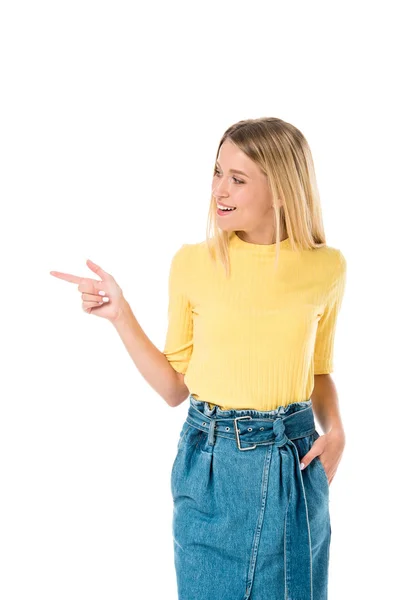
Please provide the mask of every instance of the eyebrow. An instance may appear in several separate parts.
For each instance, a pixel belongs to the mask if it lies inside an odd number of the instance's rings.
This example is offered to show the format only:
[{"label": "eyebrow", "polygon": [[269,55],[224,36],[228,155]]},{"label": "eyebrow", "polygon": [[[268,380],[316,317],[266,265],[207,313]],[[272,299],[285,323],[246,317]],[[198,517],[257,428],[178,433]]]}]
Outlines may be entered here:
[{"label": "eyebrow", "polygon": [[[229,169],[230,172],[233,172],[241,174],[245,176],[246,177],[250,177],[247,174],[242,171],[235,169]],[[220,165],[218,161],[216,161],[216,166],[217,164],[220,168]]]}]

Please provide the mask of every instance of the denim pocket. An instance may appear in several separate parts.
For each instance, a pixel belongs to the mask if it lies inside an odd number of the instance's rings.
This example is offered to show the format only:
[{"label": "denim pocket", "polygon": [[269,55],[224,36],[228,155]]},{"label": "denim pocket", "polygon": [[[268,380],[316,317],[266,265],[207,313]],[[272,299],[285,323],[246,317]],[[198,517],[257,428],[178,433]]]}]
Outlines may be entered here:
[{"label": "denim pocket", "polygon": [[175,470],[177,463],[178,458],[184,442],[187,432],[189,431],[190,425],[185,421],[180,432],[178,441],[177,446],[176,454],[172,464],[170,475],[170,479],[171,485],[173,485],[174,475]]},{"label": "denim pocket", "polygon": [[[313,462],[315,462],[319,469],[323,474],[326,484],[329,490],[330,486],[327,474],[326,473],[325,469],[318,455],[313,459]],[[319,433],[315,430],[314,434],[313,432],[312,439],[314,443],[320,436]]]},{"label": "denim pocket", "polygon": [[188,422],[186,420],[183,425],[180,433],[178,443],[177,448],[178,452],[188,431],[190,426]]},{"label": "denim pocket", "polygon": [[198,438],[201,431],[192,425],[185,421],[181,430],[177,447],[176,455],[171,468],[170,479],[172,495],[174,499],[177,492],[177,482],[181,481],[187,470],[187,467],[190,463],[190,459],[188,463],[188,457],[191,452],[193,447],[197,444]]},{"label": "denim pocket", "polygon": [[321,471],[322,471],[326,481],[328,488],[330,486],[328,477],[326,473],[325,469],[318,455],[312,460],[316,461],[316,463],[319,467]]},{"label": "denim pocket", "polygon": [[185,421],[180,432],[178,441],[177,446],[176,454],[172,465],[171,472],[171,476],[172,476],[177,460],[184,441],[188,431],[190,427],[189,422]]}]

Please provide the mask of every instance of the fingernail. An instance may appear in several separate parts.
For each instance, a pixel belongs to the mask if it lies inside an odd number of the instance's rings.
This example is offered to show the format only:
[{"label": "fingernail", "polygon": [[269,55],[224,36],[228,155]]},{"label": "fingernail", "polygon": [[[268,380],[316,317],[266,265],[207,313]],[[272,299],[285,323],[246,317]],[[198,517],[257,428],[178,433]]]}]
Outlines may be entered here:
[{"label": "fingernail", "polygon": [[305,467],[305,464],[304,463],[300,463],[300,468],[302,471]]},{"label": "fingernail", "polygon": [[106,295],[105,294],[105,291],[99,291],[98,294],[102,296]]}]

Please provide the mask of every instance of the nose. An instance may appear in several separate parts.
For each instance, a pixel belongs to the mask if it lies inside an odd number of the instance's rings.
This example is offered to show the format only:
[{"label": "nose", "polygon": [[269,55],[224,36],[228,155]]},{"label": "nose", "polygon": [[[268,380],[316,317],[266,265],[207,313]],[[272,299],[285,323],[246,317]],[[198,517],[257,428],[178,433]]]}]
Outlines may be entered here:
[{"label": "nose", "polygon": [[226,197],[229,195],[224,187],[220,185],[217,185],[217,186],[213,188],[213,194],[217,199],[220,198]]},{"label": "nose", "polygon": [[227,182],[221,177],[214,185],[213,188],[213,194],[216,198],[225,197],[229,195],[229,183]]}]

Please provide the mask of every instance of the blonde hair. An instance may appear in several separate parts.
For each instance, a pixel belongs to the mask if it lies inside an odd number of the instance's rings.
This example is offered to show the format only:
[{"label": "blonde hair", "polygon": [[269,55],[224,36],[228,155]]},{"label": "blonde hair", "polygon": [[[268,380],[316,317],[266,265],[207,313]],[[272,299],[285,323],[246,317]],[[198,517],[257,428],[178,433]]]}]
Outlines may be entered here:
[{"label": "blonde hair", "polygon": [[[276,267],[279,254],[279,242],[282,230],[285,226],[292,250],[317,248],[326,245],[319,195],[312,156],[309,146],[303,134],[294,125],[277,118],[263,118],[242,120],[230,126],[223,135],[219,143],[216,155],[216,161],[221,146],[226,140],[230,140],[254,162],[268,178],[272,196],[275,216],[275,225],[277,250],[275,255]],[[231,232],[222,231],[216,224],[216,198],[211,195],[206,234],[206,241],[211,259],[215,262],[217,257],[224,267],[227,277],[230,273],[230,264],[228,248]],[[282,201],[279,207],[278,197]]]}]

